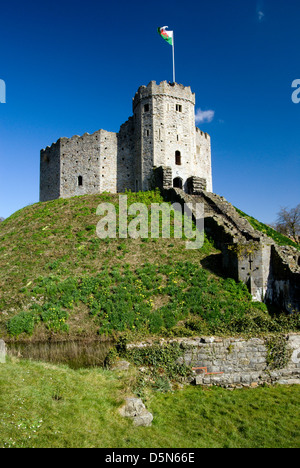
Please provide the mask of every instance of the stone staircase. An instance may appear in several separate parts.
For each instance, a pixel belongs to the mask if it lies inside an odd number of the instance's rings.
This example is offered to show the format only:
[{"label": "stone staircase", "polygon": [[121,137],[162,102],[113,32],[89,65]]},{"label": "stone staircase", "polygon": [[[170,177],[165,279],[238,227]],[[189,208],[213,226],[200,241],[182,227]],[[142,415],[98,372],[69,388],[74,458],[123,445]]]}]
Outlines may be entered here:
[{"label": "stone staircase", "polygon": [[216,194],[203,191],[195,195],[190,195],[179,189],[172,188],[163,190],[163,194],[166,201],[183,205],[189,203],[192,207],[192,214],[195,221],[196,212],[196,204],[204,204],[204,228],[207,235],[212,238],[217,248],[221,250],[223,270],[228,276],[243,282],[247,285],[254,300],[269,302],[286,311],[291,312],[300,310],[300,252],[292,247],[281,247],[276,245],[275,241],[259,231],[255,230],[245,218],[241,216],[227,200]]}]

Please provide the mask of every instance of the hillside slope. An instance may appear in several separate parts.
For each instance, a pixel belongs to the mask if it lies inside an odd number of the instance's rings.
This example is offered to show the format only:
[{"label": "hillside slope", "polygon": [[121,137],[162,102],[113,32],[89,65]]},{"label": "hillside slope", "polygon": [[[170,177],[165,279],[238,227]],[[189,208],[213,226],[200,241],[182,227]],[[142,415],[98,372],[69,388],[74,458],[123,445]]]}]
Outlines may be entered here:
[{"label": "hillside slope", "polygon": [[[14,214],[0,224],[0,337],[17,339],[45,340],[51,337],[57,339],[77,339],[128,331],[136,336],[157,334],[178,335],[187,335],[195,333],[231,333],[286,330],[297,329],[297,322],[286,318],[274,319],[270,316],[265,305],[252,302],[251,298],[244,285],[222,277],[219,267],[219,253],[207,239],[200,250],[186,250],[185,239],[99,239],[96,234],[96,226],[100,218],[96,213],[97,205],[108,202],[118,207],[118,195],[98,195],[77,197],[32,205]],[[158,191],[135,194],[128,194],[128,205],[135,202],[149,204],[163,202]]]},{"label": "hillside slope", "polygon": [[265,234],[274,240],[278,245],[283,246],[291,246],[299,250],[300,250],[300,245],[295,242],[288,237],[284,235],[281,234],[269,226],[265,224],[260,222],[251,216],[248,215],[242,211],[237,208],[235,208],[238,213],[243,217],[247,219],[254,229],[255,229]]}]

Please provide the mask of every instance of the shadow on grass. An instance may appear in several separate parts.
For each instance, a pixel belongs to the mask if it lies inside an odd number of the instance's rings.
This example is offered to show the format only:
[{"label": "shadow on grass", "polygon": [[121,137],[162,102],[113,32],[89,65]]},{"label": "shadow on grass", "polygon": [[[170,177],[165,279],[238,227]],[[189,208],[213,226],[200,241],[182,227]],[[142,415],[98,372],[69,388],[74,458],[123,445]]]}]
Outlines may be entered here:
[{"label": "shadow on grass", "polygon": [[218,253],[220,254],[213,254],[208,256],[201,260],[201,266],[205,269],[224,279],[228,278],[228,276],[226,273],[223,268],[222,261],[222,253]]},{"label": "shadow on grass", "polygon": [[[226,279],[230,277],[223,268],[222,261],[222,253],[217,254],[213,254],[206,257],[200,262],[202,267],[207,270],[221,278]],[[268,313],[272,319],[279,316],[288,316],[289,314],[274,304],[266,301],[265,304],[268,310]]]}]

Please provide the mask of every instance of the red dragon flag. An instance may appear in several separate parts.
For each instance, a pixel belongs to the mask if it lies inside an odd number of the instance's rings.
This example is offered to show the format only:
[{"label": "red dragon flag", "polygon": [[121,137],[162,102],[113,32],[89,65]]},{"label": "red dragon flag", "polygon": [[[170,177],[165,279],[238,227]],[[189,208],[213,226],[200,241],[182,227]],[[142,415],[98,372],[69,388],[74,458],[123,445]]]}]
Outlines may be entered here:
[{"label": "red dragon flag", "polygon": [[172,46],[173,46],[173,35],[174,37],[173,31],[166,31],[166,28],[168,28],[168,26],[163,26],[165,27],[161,27],[157,28],[157,30],[160,36],[167,42]]}]

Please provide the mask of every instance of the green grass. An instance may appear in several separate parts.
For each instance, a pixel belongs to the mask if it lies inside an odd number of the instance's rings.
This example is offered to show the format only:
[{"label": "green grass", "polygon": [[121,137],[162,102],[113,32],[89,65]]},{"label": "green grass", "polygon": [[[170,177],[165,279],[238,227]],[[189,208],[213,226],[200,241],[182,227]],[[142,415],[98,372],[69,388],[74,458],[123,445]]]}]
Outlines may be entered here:
[{"label": "green grass", "polygon": [[147,409],[154,414],[153,426],[149,428],[136,428],[129,419],[122,419],[117,410],[123,403],[125,396],[129,396],[135,377],[133,370],[128,374],[121,374],[99,369],[73,371],[67,367],[12,359],[0,366],[0,409],[1,413],[0,430],[0,447],[47,448],[51,447],[66,448],[90,448],[94,447],[117,448],[209,448],[213,447],[250,448],[298,448],[300,443],[300,423],[299,419],[300,391],[299,386],[273,387],[263,387],[230,391],[219,388],[204,389],[197,387],[189,387],[169,393],[149,392],[145,402]]},{"label": "green grass", "polygon": [[271,228],[271,227],[260,222],[254,218],[248,215],[242,211],[236,208],[235,208],[239,214],[247,219],[254,229],[255,229],[265,234],[269,237],[273,239],[278,245],[283,246],[291,246],[296,248],[300,251],[300,245],[290,239],[290,238],[283,235]]},{"label": "green grass", "polygon": [[[7,321],[17,315],[25,313],[21,316],[24,328],[30,331],[37,325],[28,314],[34,304],[30,295],[30,289],[39,285],[43,282],[49,284],[54,282],[53,278],[65,285],[70,277],[76,281],[83,277],[93,279],[105,269],[111,270],[121,268],[126,264],[133,272],[147,262],[152,264],[169,265],[184,259],[198,264],[208,255],[218,252],[206,238],[203,249],[195,251],[186,250],[185,239],[104,239],[99,239],[96,234],[96,225],[101,218],[95,214],[99,203],[110,202],[118,206],[118,195],[101,194],[78,197],[65,200],[61,199],[29,206],[17,212],[0,224],[0,336],[4,337],[7,333]],[[100,327],[94,327],[86,307],[81,306],[74,313],[71,305],[63,308],[68,314],[60,317],[61,311],[56,311],[51,318],[45,309],[39,314],[38,322],[49,326],[43,327],[51,334],[62,331],[73,330],[74,322],[80,322],[82,326],[76,327],[76,337],[82,331],[83,335],[93,335]],[[163,202],[159,192],[147,192],[136,194],[128,193],[128,205],[137,202],[149,204]],[[20,319],[18,323],[13,323],[13,334],[17,335],[20,328]],[[71,314],[71,323],[59,322],[61,317],[65,322]],[[40,326],[39,338],[46,339]]]},{"label": "green grass", "polygon": [[[201,267],[190,262],[175,262],[171,265],[147,264],[131,270],[130,265],[116,266],[112,268],[104,267],[96,276],[70,277],[64,280],[55,276],[40,278],[29,287],[22,290],[32,303],[28,310],[20,312],[7,321],[7,331],[11,337],[18,337],[23,334],[38,336],[46,331],[53,333],[80,335],[84,323],[94,334],[105,335],[126,332],[142,335],[166,334],[170,336],[189,336],[193,334],[214,334],[276,332],[300,330],[300,315],[270,317],[267,307],[260,303],[253,303],[245,285],[230,279],[218,278]],[[78,325],[78,316],[84,317]]]},{"label": "green grass", "polygon": [[[172,336],[199,334],[228,334],[293,331],[300,330],[299,316],[288,319],[284,316],[279,318],[271,317],[265,305],[253,303],[245,285],[237,283],[231,279],[223,279],[220,275],[219,253],[206,237],[202,248],[198,250],[186,250],[186,239],[99,239],[96,234],[96,225],[100,218],[96,214],[97,206],[104,202],[111,202],[118,208],[118,195],[101,194],[40,203],[24,208],[0,224],[0,336],[4,338],[46,340],[50,337],[63,338],[88,338],[103,334],[130,332],[138,336],[161,334]],[[156,192],[128,193],[128,205],[136,202],[149,204],[163,202],[160,193]]]},{"label": "green grass", "polygon": [[[189,336],[197,334],[251,334],[299,331],[299,316],[272,316],[264,304],[253,303],[245,285],[223,278],[220,272],[220,253],[207,238],[201,250],[186,250],[185,239],[100,239],[96,236],[97,206],[103,202],[118,203],[118,195],[101,194],[35,204],[21,210],[0,224],[0,338],[18,340],[45,341],[59,339],[93,338],[105,334],[139,339],[146,336]],[[152,356],[132,355],[131,360],[139,365],[154,359],[158,367],[165,365],[168,379],[158,372],[152,384],[145,387],[134,367],[127,375],[100,369],[71,370],[67,367],[12,358],[0,366],[0,447],[155,447],[159,448],[228,447],[298,447],[300,440],[299,417],[300,387],[279,387],[236,390],[231,392],[217,388],[206,389],[191,387],[169,392],[174,374],[184,375],[186,370],[176,364],[178,350],[174,348],[171,354],[154,349]],[[126,396],[142,394],[148,409],[155,415],[152,428],[135,428],[130,420],[121,418],[118,411]],[[157,191],[128,195],[129,204],[136,202],[149,204],[163,202]]]}]

